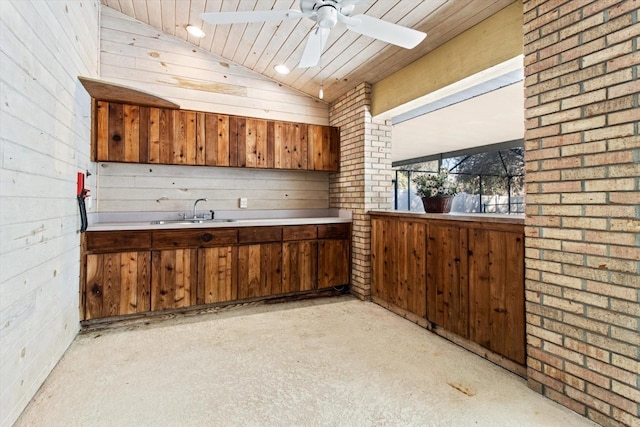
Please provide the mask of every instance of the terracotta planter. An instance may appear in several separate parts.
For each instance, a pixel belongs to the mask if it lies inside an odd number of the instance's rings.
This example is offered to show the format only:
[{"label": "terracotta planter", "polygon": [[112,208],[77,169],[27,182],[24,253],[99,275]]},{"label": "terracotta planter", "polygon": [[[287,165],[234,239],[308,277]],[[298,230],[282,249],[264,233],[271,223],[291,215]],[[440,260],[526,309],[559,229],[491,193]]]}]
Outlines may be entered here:
[{"label": "terracotta planter", "polygon": [[430,213],[449,213],[451,208],[453,199],[456,196],[437,196],[433,197],[422,197],[422,200],[424,207],[425,212]]}]

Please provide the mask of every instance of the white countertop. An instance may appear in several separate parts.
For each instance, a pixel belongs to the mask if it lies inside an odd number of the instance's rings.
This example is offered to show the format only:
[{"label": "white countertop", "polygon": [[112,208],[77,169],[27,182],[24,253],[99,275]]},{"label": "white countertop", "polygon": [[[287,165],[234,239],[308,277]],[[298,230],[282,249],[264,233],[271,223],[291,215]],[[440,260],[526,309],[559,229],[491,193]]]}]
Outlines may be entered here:
[{"label": "white countertop", "polygon": [[353,220],[349,218],[333,217],[314,217],[310,218],[280,218],[258,219],[241,219],[230,222],[218,222],[206,221],[202,223],[187,224],[179,223],[153,224],[149,221],[109,222],[100,222],[92,224],[88,227],[87,231],[109,231],[132,230],[182,229],[213,228],[224,228],[245,227],[268,226],[306,225],[340,223],[349,223]]}]

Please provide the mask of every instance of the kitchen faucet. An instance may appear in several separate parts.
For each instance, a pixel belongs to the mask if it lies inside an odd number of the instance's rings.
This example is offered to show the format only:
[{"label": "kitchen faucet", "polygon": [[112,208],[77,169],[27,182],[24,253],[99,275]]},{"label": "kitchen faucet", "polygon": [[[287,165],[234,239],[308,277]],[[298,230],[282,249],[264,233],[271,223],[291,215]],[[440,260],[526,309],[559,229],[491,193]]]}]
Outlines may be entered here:
[{"label": "kitchen faucet", "polygon": [[[209,199],[205,198],[199,198],[194,202],[193,209],[193,219],[197,219],[197,204],[201,201],[206,201]],[[203,213],[203,217],[204,219],[204,215]]]}]

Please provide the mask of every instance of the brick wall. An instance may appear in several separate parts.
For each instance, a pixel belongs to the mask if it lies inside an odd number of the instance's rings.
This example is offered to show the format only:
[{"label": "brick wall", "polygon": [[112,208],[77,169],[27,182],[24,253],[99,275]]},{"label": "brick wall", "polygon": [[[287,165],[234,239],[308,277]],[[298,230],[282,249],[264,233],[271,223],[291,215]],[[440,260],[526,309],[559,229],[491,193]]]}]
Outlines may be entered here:
[{"label": "brick wall", "polygon": [[636,0],[614,1],[524,0],[526,128],[525,138],[527,211],[526,228],[526,280],[529,386],[548,397],[603,425],[639,425],[640,379],[640,297],[640,170],[639,101],[640,27],[638,23],[640,2]]},{"label": "brick wall", "polygon": [[330,106],[330,125],[340,127],[341,139],[341,158],[340,173],[332,175],[330,179],[330,207],[351,210],[353,215],[352,269],[351,282],[352,293],[362,299],[370,298],[371,276],[370,251],[370,221],[367,211],[377,209],[390,209],[392,189],[391,174],[391,127],[388,121],[372,120],[370,112],[371,98],[371,85],[362,83],[341,97]]}]

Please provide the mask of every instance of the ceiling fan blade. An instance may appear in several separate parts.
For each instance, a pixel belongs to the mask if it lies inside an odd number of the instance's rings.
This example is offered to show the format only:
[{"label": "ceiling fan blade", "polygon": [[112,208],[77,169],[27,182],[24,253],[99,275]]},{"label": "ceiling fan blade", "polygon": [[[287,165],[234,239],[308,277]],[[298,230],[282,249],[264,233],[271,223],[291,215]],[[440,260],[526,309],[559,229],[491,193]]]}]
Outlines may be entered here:
[{"label": "ceiling fan blade", "polygon": [[269,21],[278,21],[286,19],[292,19],[302,17],[303,13],[300,11],[291,9],[289,10],[253,11],[225,12],[215,12],[201,13],[200,18],[204,21],[211,24],[251,23]]},{"label": "ceiling fan blade", "polygon": [[329,28],[322,28],[318,26],[314,30],[309,36],[302,57],[298,66],[300,68],[307,68],[312,67],[318,64],[328,38],[330,30]]},{"label": "ceiling fan blade", "polygon": [[360,14],[349,18],[345,21],[348,29],[360,34],[381,40],[404,48],[411,49],[419,44],[426,37],[426,33],[375,18],[365,15]]}]

